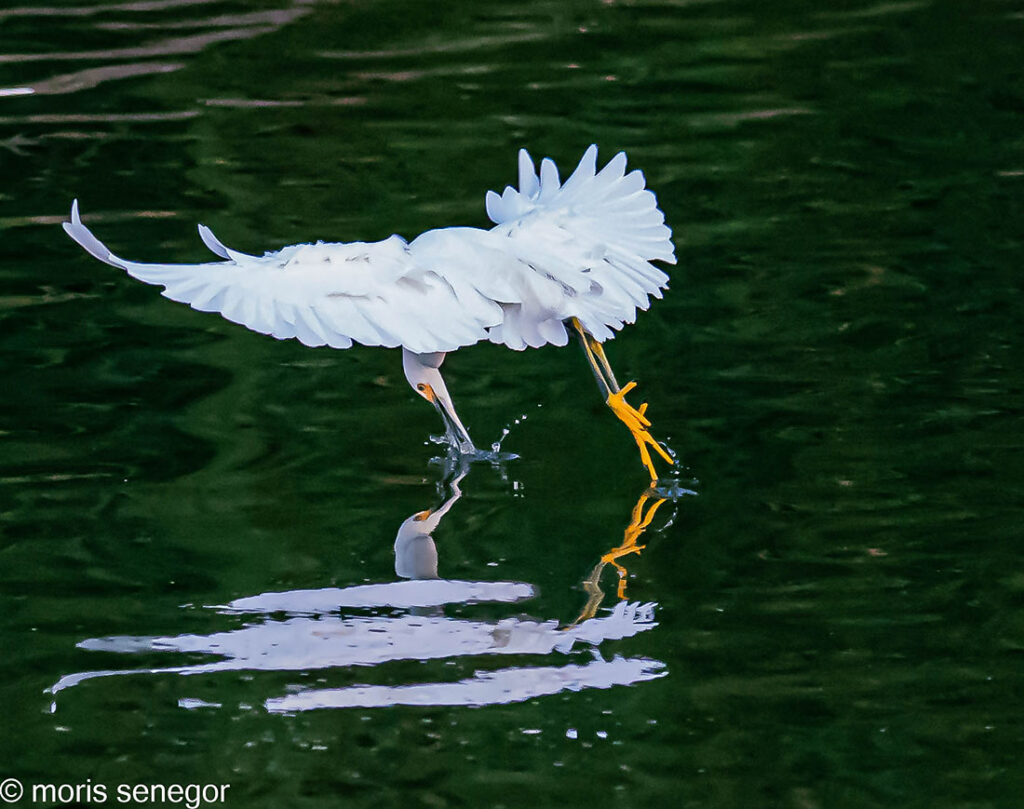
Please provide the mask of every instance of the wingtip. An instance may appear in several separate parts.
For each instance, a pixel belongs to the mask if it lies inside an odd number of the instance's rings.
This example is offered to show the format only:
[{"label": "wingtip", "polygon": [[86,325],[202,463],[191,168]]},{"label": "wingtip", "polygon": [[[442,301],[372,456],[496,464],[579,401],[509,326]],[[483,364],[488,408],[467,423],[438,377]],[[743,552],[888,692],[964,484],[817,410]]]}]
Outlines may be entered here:
[{"label": "wingtip", "polygon": [[78,200],[74,199],[72,203],[71,212],[71,221],[62,223],[63,229],[68,236],[91,255],[102,262],[121,269],[127,269],[127,262],[114,255],[81,221]]},{"label": "wingtip", "polygon": [[501,208],[501,197],[495,192],[489,189],[485,196],[485,210],[490,220],[496,224],[500,224],[503,220],[503,212]]},{"label": "wingtip", "polygon": [[231,251],[216,238],[211,229],[201,223],[197,227],[200,238],[209,250],[219,257],[226,260],[232,259]]},{"label": "wingtip", "polygon": [[536,170],[534,162],[528,151],[524,148],[520,148],[518,155],[518,168],[519,192],[527,196],[531,196],[537,193],[539,189],[539,181],[536,174]]},{"label": "wingtip", "polygon": [[541,161],[540,174],[540,182],[541,188],[547,191],[547,193],[553,193],[560,188],[560,179],[558,170],[556,165],[551,158],[546,157]]},{"label": "wingtip", "polygon": [[532,157],[527,149],[524,147],[519,149],[517,157],[518,169],[519,169],[520,179],[528,172],[531,174],[535,174],[535,165]]},{"label": "wingtip", "polygon": [[596,168],[598,153],[598,145],[592,143],[584,152],[576,169],[587,176],[593,176],[596,172]]}]

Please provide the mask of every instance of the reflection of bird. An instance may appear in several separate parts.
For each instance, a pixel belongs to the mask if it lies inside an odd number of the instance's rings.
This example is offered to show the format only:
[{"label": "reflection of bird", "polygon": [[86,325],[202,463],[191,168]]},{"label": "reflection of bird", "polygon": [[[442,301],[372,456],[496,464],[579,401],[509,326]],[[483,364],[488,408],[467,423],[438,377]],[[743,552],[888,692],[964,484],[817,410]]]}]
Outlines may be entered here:
[{"label": "reflection of bird", "polygon": [[64,230],[92,255],[147,283],[164,286],[164,295],[201,311],[214,311],[251,329],[281,339],[293,337],[310,346],[350,347],[353,343],[402,348],[405,376],[417,392],[435,406],[445,423],[450,441],[468,455],[477,452],[453,405],[439,370],[447,352],[487,339],[517,350],[549,344],[566,345],[571,333],[578,334],[606,402],[631,431],[653,481],[657,479],[649,447],[671,465],[672,457],[650,434],[645,404],[636,409],[624,399],[635,383],[618,386],[601,345],[665,289],[669,277],[650,262],[676,262],[670,232],[641,171],[626,172],[626,156],[621,152],[597,172],[597,148],[591,146],[564,185],[552,160],[542,160],[539,175],[525,150],[519,154],[519,189],[487,194],[486,209],[495,226],[489,230],[465,227],[430,230],[408,243],[396,234],[380,242],[299,244],[257,257],[228,249],[203,225],[198,226],[203,242],[224,261],[187,265],[133,263],[113,255],[81,222],[76,201]]},{"label": "reflection of bird", "polygon": [[[620,601],[604,616],[596,617],[602,594],[594,582],[587,611],[569,626],[560,628],[557,621],[510,617],[493,620],[446,616],[444,606],[489,603],[514,604],[536,596],[536,588],[523,581],[463,581],[438,578],[437,549],[431,534],[462,495],[459,485],[470,467],[461,457],[438,485],[445,500],[438,508],[417,512],[402,523],[395,541],[395,573],[412,581],[393,581],[336,588],[263,593],[238,599],[215,608],[220,612],[248,616],[244,626],[207,635],[121,636],[84,639],[77,646],[98,653],[215,655],[217,659],[153,668],[91,670],[64,675],[47,690],[54,695],[88,680],[142,674],[210,674],[234,671],[315,671],[343,667],[372,667],[402,660],[443,660],[452,665],[484,655],[519,658],[516,664],[456,681],[429,681],[400,685],[364,685],[335,688],[302,688],[264,703],[269,711],[288,712],[322,708],[375,707],[402,704],[439,705],[483,705],[516,702],[562,691],[628,685],[664,676],[664,663],[644,657],[602,659],[599,648],[606,642],[632,637],[655,628],[655,604]],[[567,655],[580,647],[589,647],[596,658],[584,665],[526,665],[525,660]],[[646,493],[633,511],[634,540],[646,528],[662,498],[639,520]],[[181,707],[211,707],[221,705],[183,697]]]},{"label": "reflection of bird", "polygon": [[[332,688],[299,688],[286,695],[268,698],[263,705],[271,712],[294,712],[314,709],[406,705],[501,705],[567,691],[635,684],[666,675],[664,662],[642,656],[605,660],[600,652],[605,642],[634,637],[656,628],[656,604],[625,601],[625,568],[615,560],[644,548],[637,543],[668,496],[645,490],[634,507],[622,544],[607,553],[583,584],[589,599],[580,616],[566,627],[553,620],[512,617],[489,619],[446,615],[445,607],[479,604],[515,604],[538,596],[534,585],[519,581],[469,581],[438,578],[438,550],[431,535],[462,496],[460,485],[470,470],[469,458],[451,453],[438,487],[440,506],[413,514],[400,525],[395,542],[395,574],[408,580],[257,594],[214,607],[218,612],[246,616],[245,625],[206,635],[190,633],[161,636],[119,636],[82,639],[80,649],[106,653],[207,655],[215,658],[153,668],[88,670],[64,675],[47,690],[54,695],[88,680],[133,675],[190,675],[245,671],[323,671],[335,668],[370,668],[404,660],[444,661],[446,665],[472,665],[474,675],[453,681],[447,676],[404,684],[372,684],[372,674],[359,677],[367,684]],[[596,616],[604,596],[598,581],[607,563],[615,566],[620,574],[619,601],[601,617]],[[474,662],[481,656],[516,657],[514,664],[479,672]],[[583,665],[563,664],[560,657],[588,647],[596,658]],[[218,707],[222,704],[184,697],[177,703],[184,708]]]},{"label": "reflection of bird", "polygon": [[402,578],[415,579],[438,579],[438,553],[432,534],[436,530],[442,519],[462,496],[459,484],[469,471],[468,465],[460,457],[457,463],[440,483],[439,490],[445,493],[444,502],[436,508],[420,511],[407,518],[400,526],[395,541],[395,573]]}]

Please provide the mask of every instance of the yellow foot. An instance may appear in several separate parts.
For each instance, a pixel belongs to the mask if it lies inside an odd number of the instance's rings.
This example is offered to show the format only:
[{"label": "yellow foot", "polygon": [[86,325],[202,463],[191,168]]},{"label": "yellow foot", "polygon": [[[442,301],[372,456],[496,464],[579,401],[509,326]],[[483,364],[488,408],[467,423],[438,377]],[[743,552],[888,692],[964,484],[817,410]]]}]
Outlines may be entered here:
[{"label": "yellow foot", "polygon": [[625,401],[625,395],[636,387],[637,382],[629,382],[617,392],[608,395],[607,404],[630,431],[639,448],[642,463],[647,469],[650,475],[652,484],[658,481],[657,471],[653,463],[648,447],[652,447],[668,464],[674,465],[674,460],[666,450],[650,433],[648,429],[651,425],[645,414],[648,406],[645,402],[637,409]]}]

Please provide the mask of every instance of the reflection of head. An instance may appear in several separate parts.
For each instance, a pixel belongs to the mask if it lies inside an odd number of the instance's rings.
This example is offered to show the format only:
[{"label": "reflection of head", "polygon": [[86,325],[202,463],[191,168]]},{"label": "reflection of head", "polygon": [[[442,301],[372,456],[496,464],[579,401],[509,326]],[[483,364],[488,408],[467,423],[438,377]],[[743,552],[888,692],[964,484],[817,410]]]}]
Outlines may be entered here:
[{"label": "reflection of head", "polygon": [[432,535],[444,516],[462,495],[459,484],[469,470],[468,462],[461,456],[456,460],[449,455],[446,459],[447,465],[445,476],[438,485],[440,495],[445,499],[440,506],[413,514],[402,523],[397,533],[394,547],[396,576],[409,579],[438,579],[438,554]]},{"label": "reflection of head", "polygon": [[435,543],[430,534],[439,521],[427,512],[421,512],[405,520],[399,529],[394,545],[395,559],[395,572],[398,577],[409,579],[438,579],[438,557]]}]

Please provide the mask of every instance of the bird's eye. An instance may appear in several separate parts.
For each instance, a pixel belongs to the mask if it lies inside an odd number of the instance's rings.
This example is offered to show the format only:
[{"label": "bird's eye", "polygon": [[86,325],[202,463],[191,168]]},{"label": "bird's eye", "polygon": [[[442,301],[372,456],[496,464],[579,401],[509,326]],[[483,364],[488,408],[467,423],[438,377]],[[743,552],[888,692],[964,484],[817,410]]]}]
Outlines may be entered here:
[{"label": "bird's eye", "polygon": [[422,391],[421,392],[425,390],[425,386],[423,383],[419,383],[416,387],[418,391]]}]

